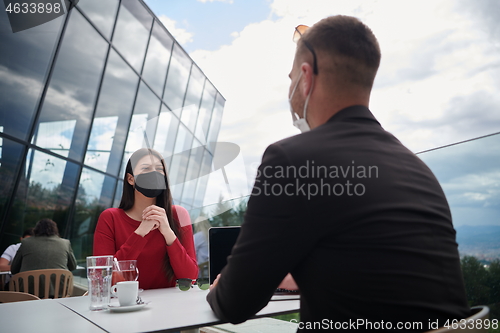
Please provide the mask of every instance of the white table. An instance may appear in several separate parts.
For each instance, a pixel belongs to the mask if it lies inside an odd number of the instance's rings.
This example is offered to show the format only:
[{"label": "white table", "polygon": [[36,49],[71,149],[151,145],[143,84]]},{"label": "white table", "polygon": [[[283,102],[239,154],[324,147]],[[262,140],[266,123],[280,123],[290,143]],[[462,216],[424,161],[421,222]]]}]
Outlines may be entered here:
[{"label": "white table", "polygon": [[[89,311],[89,296],[65,298],[56,301],[108,332],[132,333],[137,332],[151,332],[160,331],[164,332],[195,329],[205,326],[209,326],[222,323],[214,314],[206,300],[207,291],[203,291],[195,287],[188,291],[181,291],[176,288],[171,288],[147,290],[139,294],[144,301],[151,303],[139,311],[122,313],[107,311]],[[298,311],[300,307],[300,301],[296,300],[288,301],[272,301],[254,317],[263,317],[294,312]]]},{"label": "white table", "polygon": [[43,300],[39,300],[0,304],[0,332],[17,332],[64,333],[68,332],[77,333],[103,333],[102,329],[69,309],[62,306],[57,300],[47,299]]}]

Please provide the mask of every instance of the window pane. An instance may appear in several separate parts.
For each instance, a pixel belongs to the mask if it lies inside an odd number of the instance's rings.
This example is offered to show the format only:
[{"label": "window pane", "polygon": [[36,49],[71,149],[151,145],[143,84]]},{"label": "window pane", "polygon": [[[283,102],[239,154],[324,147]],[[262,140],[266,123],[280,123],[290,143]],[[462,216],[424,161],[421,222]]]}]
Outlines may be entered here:
[{"label": "window pane", "polygon": [[58,57],[44,102],[36,132],[33,140],[34,144],[70,158],[81,161],[88,136],[88,132],[98,87],[101,78],[104,61],[108,45],[97,32],[76,9],[72,13]]},{"label": "window pane", "polygon": [[3,216],[6,208],[5,206],[9,198],[11,198],[14,184],[20,165],[22,157],[24,153],[25,147],[22,145],[0,137],[0,212],[0,216]]},{"label": "window pane", "polygon": [[124,173],[125,168],[129,158],[137,149],[144,148],[153,147],[153,142],[155,137],[156,127],[158,120],[158,116],[160,108],[160,101],[148,87],[142,82],[141,83],[131,122],[124,154],[121,168],[120,175]]},{"label": "window pane", "polygon": [[49,218],[55,221],[58,225],[60,234],[64,237],[66,230],[66,224],[72,200],[79,171],[79,167],[77,165],[39,151],[31,149],[28,153],[24,171],[14,199],[14,203],[6,224],[6,232],[15,233],[22,233],[23,230],[29,227],[34,227],[37,221],[43,218]]},{"label": "window pane", "polygon": [[128,130],[134,98],[138,82],[138,77],[124,61],[117,55],[115,51],[111,50],[103,82],[93,125],[85,158],[85,164],[93,167],[99,170],[108,172],[112,174],[117,174],[121,163],[125,141],[125,137]]},{"label": "window pane", "polygon": [[77,259],[83,259],[87,256],[92,255],[93,235],[98,218],[101,212],[107,208],[111,207],[112,199],[115,189],[116,179],[105,175],[101,173],[84,168],[82,172],[75,205],[75,216],[72,225],[72,230],[70,238]]},{"label": "window pane", "polygon": [[174,153],[174,146],[180,122],[178,118],[164,105],[162,105],[162,109],[159,117],[157,130],[154,142],[154,149],[160,152],[165,159],[167,171],[169,171],[172,158],[172,156]]},{"label": "window pane", "polygon": [[172,160],[170,169],[168,173],[169,179],[172,186],[172,195],[176,202],[180,202],[185,177],[190,154],[190,149],[193,139],[193,135],[181,124],[179,128],[174,149],[174,154]]},{"label": "window pane", "polygon": [[[217,102],[216,102],[212,116],[211,123],[207,140],[208,143],[217,141],[217,139],[221,123],[223,110],[225,102],[225,101],[220,94],[217,97]],[[210,146],[215,147],[215,144]]]},{"label": "window pane", "polygon": [[191,60],[178,44],[174,44],[174,49],[168,72],[168,75],[163,98],[164,100],[170,108],[172,110],[179,115],[180,108],[182,107],[192,61]]},{"label": "window pane", "polygon": [[205,147],[198,142],[197,140],[193,140],[192,148],[190,152],[189,163],[187,169],[184,188],[183,189],[182,197],[181,201],[191,206],[193,202],[195,195],[196,186],[198,182],[198,178],[202,163],[203,156],[205,151]]},{"label": "window pane", "polygon": [[78,7],[82,9],[83,11],[89,18],[97,27],[106,38],[110,39],[115,19],[118,6],[118,0],[83,0],[78,2]]},{"label": "window pane", "polygon": [[[119,207],[120,201],[121,203],[121,198],[123,191],[123,181],[121,180],[119,180],[117,185],[116,188],[115,195],[112,207],[116,207],[115,208]],[[120,175],[122,176],[124,175]],[[122,178],[124,177],[120,177]]]},{"label": "window pane", "polygon": [[181,121],[188,127],[188,129],[194,132],[196,121],[198,114],[201,97],[203,89],[203,85],[205,80],[204,76],[197,66],[193,65],[192,68],[189,82],[183,108],[181,117]]},{"label": "window pane", "polygon": [[142,74],[143,78],[158,95],[161,96],[163,91],[167,70],[170,59],[171,51],[173,42],[172,38],[161,26],[157,21],[155,21],[151,38],[149,44],[143,72]]},{"label": "window pane", "polygon": [[0,9],[0,125],[5,133],[21,139],[27,139],[42,91],[46,76],[61,28],[66,16],[63,16],[36,27],[15,33],[12,32],[6,12]]},{"label": "window pane", "polygon": [[213,85],[207,80],[206,81],[201,104],[196,127],[195,134],[197,138],[200,142],[205,143],[208,135],[208,130],[215,101],[216,91]]},{"label": "window pane", "polygon": [[121,5],[115,30],[113,37],[113,44],[129,63],[137,72],[141,72],[143,62],[152,22],[152,17],[138,0],[124,0]]},{"label": "window pane", "polygon": [[213,156],[208,150],[205,150],[203,160],[200,171],[199,178],[195,194],[195,198],[193,204],[194,207],[199,208],[203,206],[205,194],[210,174]]}]

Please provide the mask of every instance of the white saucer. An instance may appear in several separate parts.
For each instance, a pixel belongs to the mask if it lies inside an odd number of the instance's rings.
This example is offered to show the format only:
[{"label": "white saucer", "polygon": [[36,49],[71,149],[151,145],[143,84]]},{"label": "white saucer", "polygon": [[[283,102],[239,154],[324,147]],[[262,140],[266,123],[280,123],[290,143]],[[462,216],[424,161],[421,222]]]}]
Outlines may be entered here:
[{"label": "white saucer", "polygon": [[145,303],[132,305],[128,306],[112,305],[108,305],[109,310],[113,312],[125,312],[136,311],[141,309],[150,303],[151,302],[147,302]]}]

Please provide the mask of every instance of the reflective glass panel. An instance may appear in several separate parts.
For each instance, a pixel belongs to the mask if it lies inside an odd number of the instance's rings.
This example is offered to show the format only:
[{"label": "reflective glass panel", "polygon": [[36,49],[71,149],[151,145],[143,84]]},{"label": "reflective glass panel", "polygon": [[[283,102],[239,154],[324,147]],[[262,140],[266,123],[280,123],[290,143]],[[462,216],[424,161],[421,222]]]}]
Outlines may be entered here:
[{"label": "reflective glass panel", "polygon": [[196,127],[195,134],[200,142],[205,143],[207,139],[208,134],[208,130],[215,101],[216,91],[213,85],[207,80],[206,80],[201,104]]},{"label": "reflective glass panel", "polygon": [[500,154],[500,134],[487,137],[422,153],[418,155],[430,168],[434,173],[439,181],[445,193],[449,203],[453,219],[454,226],[457,231],[457,240],[461,256],[470,255],[482,258],[500,258],[500,248],[489,240],[499,230],[495,230],[495,226],[499,227],[500,215]]},{"label": "reflective glass panel", "polygon": [[71,15],[59,53],[43,105],[35,134],[33,140],[34,144],[70,158],[81,161],[88,136],[88,132],[105,58],[108,45],[97,32],[78,11],[74,10]]},{"label": "reflective glass panel", "polygon": [[163,98],[171,110],[179,116],[183,103],[191,66],[192,62],[185,52],[181,48],[177,43],[175,43],[169,69]]},{"label": "reflective glass panel", "polygon": [[111,50],[108,61],[94,120],[85,158],[85,164],[102,171],[106,171],[112,174],[118,174],[126,137],[130,121],[133,104],[138,82],[138,77],[124,61],[117,54],[114,50]]},{"label": "reflective glass panel", "polygon": [[4,10],[0,10],[0,124],[3,128],[3,132],[12,136],[25,140],[27,139],[43,88],[62,25],[66,17],[65,15],[36,27],[15,33],[12,32],[7,14]]},{"label": "reflective glass panel", "polygon": [[139,1],[135,0],[123,0],[121,5],[115,30],[113,37],[113,44],[129,63],[137,72],[141,72],[143,62],[148,41],[153,18]]},{"label": "reflective glass panel", "polygon": [[113,27],[115,20],[118,7],[118,0],[82,0],[78,2],[78,7],[82,9],[85,14],[96,26],[99,30],[106,38],[110,39]]},{"label": "reflective glass panel", "polygon": [[197,66],[193,65],[191,71],[191,73],[183,108],[181,116],[181,121],[186,125],[188,129],[194,132],[196,121],[198,114],[200,102],[204,84],[205,78],[201,71]]},{"label": "reflective glass panel", "polygon": [[205,150],[203,160],[200,171],[200,176],[197,185],[195,193],[195,198],[192,205],[196,208],[202,207],[203,205],[206,190],[210,174],[213,156],[208,150]]},{"label": "reflective glass panel", "polygon": [[[222,115],[225,102],[225,101],[219,93],[217,96],[217,100],[214,108],[211,120],[211,124],[209,129],[209,133],[207,139],[207,143],[214,142],[216,142],[221,124],[222,119]],[[214,147],[213,144],[212,147]]]},{"label": "reflective glass panel", "polygon": [[[193,140],[192,148],[190,152],[189,163],[187,169],[185,180],[185,184],[183,190],[181,201],[186,204],[190,206],[192,205],[195,195],[196,185],[197,185],[203,158],[204,152],[206,151],[204,145],[201,145],[197,139]],[[188,209],[187,207],[184,208]]]},{"label": "reflective glass panel", "polygon": [[8,218],[5,231],[7,232],[20,234],[25,229],[29,227],[34,227],[37,221],[43,218],[49,218],[53,220],[58,224],[59,232],[61,236],[65,236],[67,220],[75,189],[80,168],[75,164],[42,152],[31,149],[28,153],[27,159],[10,214]]},{"label": "reflective glass panel", "polygon": [[[119,180],[117,184],[114,198],[113,205],[112,207],[116,207],[115,208],[119,207],[120,202],[123,191],[123,181],[121,180]],[[119,178],[124,178],[122,177],[121,177]]]},{"label": "reflective glass panel", "polygon": [[172,38],[156,20],[155,20],[152,34],[150,40],[142,76],[143,78],[160,97],[162,94],[171,53],[173,42]]},{"label": "reflective glass panel", "polygon": [[7,139],[0,138],[0,212],[0,216],[3,216],[6,208],[5,206],[11,196],[15,180],[16,180],[22,157],[25,151],[25,146],[19,144]]},{"label": "reflective glass panel", "polygon": [[135,151],[141,148],[152,148],[156,130],[160,108],[160,101],[148,87],[142,82],[141,82],[130,125],[121,168],[120,175],[124,173],[125,168],[129,158]]},{"label": "reflective glass panel", "polygon": [[181,124],[179,128],[174,149],[174,154],[172,160],[170,169],[168,173],[169,179],[172,186],[172,195],[176,202],[180,202],[182,191],[184,185],[184,181],[187,170],[188,163],[190,154],[190,150],[193,139],[193,135]]},{"label": "reflective glass panel", "polygon": [[92,255],[93,235],[99,215],[102,211],[111,206],[116,183],[116,179],[86,168],[83,168],[78,189],[77,198],[75,204],[75,215],[72,224],[72,230],[70,238],[76,259],[83,259],[87,256]]},{"label": "reflective glass panel", "polygon": [[161,113],[160,114],[153,148],[161,153],[165,160],[166,164],[167,172],[169,172],[170,168],[171,161],[174,153],[174,147],[176,140],[177,133],[179,126],[180,122],[178,118],[164,105],[162,105]]}]

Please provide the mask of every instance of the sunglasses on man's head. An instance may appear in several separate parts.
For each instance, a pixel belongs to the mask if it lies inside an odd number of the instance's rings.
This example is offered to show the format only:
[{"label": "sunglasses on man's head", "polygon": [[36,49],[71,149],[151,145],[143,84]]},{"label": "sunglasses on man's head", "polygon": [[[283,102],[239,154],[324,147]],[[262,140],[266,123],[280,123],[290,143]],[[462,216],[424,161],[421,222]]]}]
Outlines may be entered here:
[{"label": "sunglasses on man's head", "polygon": [[[293,37],[293,41],[296,43],[300,40],[303,34],[309,27],[305,25],[298,25],[295,29]],[[303,40],[304,45],[309,49],[313,56],[313,62],[314,60],[313,66],[313,70],[315,75],[317,75],[318,74],[317,61],[316,53],[312,47],[307,41]]]},{"label": "sunglasses on man's head", "polygon": [[191,289],[195,285],[197,285],[201,290],[205,290],[209,289],[210,285],[209,280],[208,278],[190,279],[186,278],[176,279],[176,287],[183,291],[187,291]]}]

